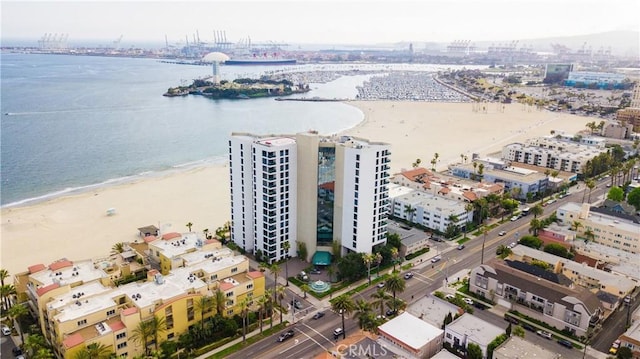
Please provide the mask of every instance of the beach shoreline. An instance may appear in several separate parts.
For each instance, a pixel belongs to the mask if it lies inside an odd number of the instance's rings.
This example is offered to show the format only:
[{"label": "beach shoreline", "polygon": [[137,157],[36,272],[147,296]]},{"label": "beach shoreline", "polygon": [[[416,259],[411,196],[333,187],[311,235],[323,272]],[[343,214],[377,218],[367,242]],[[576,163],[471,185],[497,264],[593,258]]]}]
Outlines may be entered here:
[{"label": "beach shoreline", "polygon": [[[149,225],[161,226],[172,231],[182,232],[187,231],[186,223],[193,223],[193,231],[214,230],[230,220],[230,197],[227,160],[222,163],[208,163],[185,169],[179,168],[139,177],[127,182],[95,187],[88,190],[23,205],[1,208],[1,266],[13,274],[24,271],[30,265],[41,263],[47,265],[60,258],[76,260],[98,257],[107,254],[114,243],[134,241],[138,238],[137,228]],[[472,112],[472,104],[448,103],[381,101],[352,101],[345,103],[356,107],[364,114],[363,120],[354,126],[337,134],[363,138],[373,142],[386,142],[392,145],[391,174],[408,167],[420,157],[423,167],[429,167],[434,153],[439,152],[438,170],[444,170],[448,164],[461,161],[460,154],[468,155],[469,161],[474,152],[482,156],[498,151],[506,144],[548,134],[553,130],[573,133],[583,129],[590,118],[529,109],[518,104],[507,105],[503,113],[493,106],[487,113]],[[107,209],[114,209],[114,214],[108,215]]]}]

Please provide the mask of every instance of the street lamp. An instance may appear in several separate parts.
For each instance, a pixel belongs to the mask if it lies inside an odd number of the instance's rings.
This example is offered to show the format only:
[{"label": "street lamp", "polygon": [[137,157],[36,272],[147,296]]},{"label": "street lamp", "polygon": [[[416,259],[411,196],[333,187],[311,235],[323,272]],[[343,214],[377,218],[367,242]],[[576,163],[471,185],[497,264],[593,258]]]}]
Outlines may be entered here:
[{"label": "street lamp", "polygon": [[488,230],[485,226],[485,228],[483,228],[483,238],[481,254],[481,264],[485,263],[484,262],[484,252],[486,239],[487,237]]}]

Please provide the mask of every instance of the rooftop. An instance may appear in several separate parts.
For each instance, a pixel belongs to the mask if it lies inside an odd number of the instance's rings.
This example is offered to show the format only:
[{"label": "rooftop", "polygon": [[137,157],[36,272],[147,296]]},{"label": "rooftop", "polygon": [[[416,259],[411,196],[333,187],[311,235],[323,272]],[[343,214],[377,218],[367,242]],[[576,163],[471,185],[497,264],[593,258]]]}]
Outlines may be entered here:
[{"label": "rooftop", "polygon": [[435,326],[440,327],[448,313],[452,313],[452,317],[458,314],[462,314],[464,310],[451,303],[431,295],[424,296],[410,305],[406,311],[414,316]]},{"label": "rooftop", "polygon": [[154,241],[149,243],[149,247],[160,251],[162,254],[168,258],[172,258],[181,255],[194,251],[198,248],[200,248],[204,245],[204,241],[200,238],[198,234],[193,232],[184,233],[180,234],[176,232],[163,234],[161,241]]},{"label": "rooftop", "polygon": [[96,280],[108,276],[99,266],[95,265],[92,260],[85,260],[72,262],[67,260],[54,262],[47,270],[41,270],[30,275],[30,281],[34,283],[37,287],[46,286],[55,283],[61,285],[76,283],[84,283]]},{"label": "rooftop", "polygon": [[423,321],[407,312],[405,312],[380,326],[377,328],[380,332],[392,337],[410,347],[417,350],[424,346],[435,338],[443,334],[443,330]]},{"label": "rooftop", "polygon": [[466,313],[456,319],[447,326],[447,330],[453,331],[459,334],[464,334],[472,342],[484,345],[488,345],[492,341],[498,336],[505,333],[505,330],[470,314]]},{"label": "rooftop", "polygon": [[561,355],[548,350],[542,347],[517,336],[512,336],[493,351],[493,359],[553,359],[560,358]]}]

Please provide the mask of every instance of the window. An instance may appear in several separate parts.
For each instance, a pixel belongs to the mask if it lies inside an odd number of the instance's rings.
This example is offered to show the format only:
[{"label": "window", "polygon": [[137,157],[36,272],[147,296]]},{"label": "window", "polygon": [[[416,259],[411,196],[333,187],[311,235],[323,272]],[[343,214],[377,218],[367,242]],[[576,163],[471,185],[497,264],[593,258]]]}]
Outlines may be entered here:
[{"label": "window", "polygon": [[117,348],[118,350],[123,348],[127,347],[127,342],[122,342],[124,343],[119,343],[117,346]]},{"label": "window", "polygon": [[116,340],[120,340],[126,338],[126,332],[122,332],[124,333],[120,333],[116,335]]},{"label": "window", "polygon": [[235,267],[231,269],[231,273],[235,273],[239,270],[237,269],[239,268]]},{"label": "window", "polygon": [[111,316],[115,314],[115,309],[113,309],[108,311],[107,311],[106,315],[109,316]]},{"label": "window", "polygon": [[86,321],[88,320],[84,319],[77,322],[78,327],[79,326],[84,325],[88,322]]}]

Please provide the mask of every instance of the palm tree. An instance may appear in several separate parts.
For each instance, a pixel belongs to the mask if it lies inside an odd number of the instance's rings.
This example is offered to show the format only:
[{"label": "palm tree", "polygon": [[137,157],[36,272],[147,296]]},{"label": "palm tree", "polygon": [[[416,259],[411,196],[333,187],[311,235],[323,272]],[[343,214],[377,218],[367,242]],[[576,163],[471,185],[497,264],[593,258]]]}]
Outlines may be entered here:
[{"label": "palm tree", "polygon": [[533,206],[530,211],[534,216],[534,218],[537,218],[537,216],[542,214],[544,213],[544,209],[543,208],[540,204],[537,204]]},{"label": "palm tree", "polygon": [[186,226],[188,229],[190,233],[192,230],[193,223],[192,222],[188,222],[186,225]]},{"label": "palm tree", "polygon": [[479,181],[482,182],[482,180],[484,168],[485,167],[483,163],[480,163],[478,166],[478,171]]},{"label": "palm tree", "polygon": [[416,208],[414,208],[409,204],[408,204],[404,206],[405,218],[406,219],[410,222],[413,222],[413,215],[415,214],[416,210]]},{"label": "palm tree", "polygon": [[159,349],[159,337],[166,329],[166,323],[165,318],[155,315],[149,320],[148,320],[150,327],[151,334],[154,341],[155,350],[158,351]]},{"label": "palm tree", "polygon": [[375,254],[374,259],[376,263],[377,269],[377,275],[379,278],[380,274],[380,265],[383,259],[383,255],[382,257],[381,253],[378,252],[376,253]]},{"label": "palm tree", "polygon": [[207,228],[203,229],[203,233],[205,237],[205,239],[209,239],[209,230],[210,229]]},{"label": "palm tree", "polygon": [[595,189],[596,184],[595,180],[591,179],[589,179],[585,181],[585,185],[589,188],[589,191],[588,202],[591,203],[591,193],[593,189],[594,187]]},{"label": "palm tree", "polygon": [[370,253],[369,254],[365,253],[362,254],[363,260],[363,262],[367,265],[367,269],[368,285],[371,285],[371,280],[370,271],[371,263],[372,263],[374,259],[374,255]]},{"label": "palm tree", "polygon": [[332,310],[341,315],[342,323],[342,329],[343,339],[346,339],[346,334],[344,320],[345,314],[348,315],[355,309],[355,304],[352,298],[346,294],[342,294],[334,299],[331,305],[332,306]]},{"label": "palm tree", "polygon": [[39,348],[34,354],[31,358],[34,359],[55,359],[55,356],[49,348]]},{"label": "palm tree", "polygon": [[473,211],[475,207],[473,204],[474,203],[466,203],[465,206],[465,210],[467,214],[466,218],[466,222],[464,228],[464,237],[466,237],[467,229],[469,222],[468,214]]},{"label": "palm tree", "polygon": [[213,299],[214,298],[209,296],[203,295],[197,300],[195,304],[196,308],[200,313],[201,328],[204,332],[205,314],[209,312],[214,308],[215,304]]},{"label": "palm tree", "polygon": [[[44,337],[39,334],[33,333],[26,338],[22,348],[25,352],[29,354],[34,353],[38,353],[39,350],[44,349],[48,349],[48,344]],[[92,358],[87,358],[90,359]]]},{"label": "palm tree", "polygon": [[[2,292],[0,294],[1,295],[0,302],[2,305],[3,311],[7,311],[10,306],[9,291],[10,293],[9,287],[5,287],[5,279],[9,277],[9,272],[5,269],[1,268],[3,269],[0,269],[0,288],[2,288]],[[14,290],[15,292],[15,287]]]},{"label": "palm tree", "polygon": [[333,274],[335,274],[335,269],[333,265],[330,265],[327,269],[327,273],[329,278],[329,282],[332,282]]},{"label": "palm tree", "polygon": [[581,227],[583,226],[581,222],[579,221],[573,221],[571,227],[572,230],[577,231],[578,231],[579,227]]},{"label": "palm tree", "polygon": [[112,254],[116,254],[123,253],[126,247],[126,244],[122,242],[117,242],[119,243],[116,243],[112,246],[111,251]]},{"label": "palm tree", "polygon": [[135,342],[139,343],[143,345],[144,349],[145,356],[149,355],[149,340],[154,337],[154,333],[152,331],[152,326],[149,320],[144,321],[140,321],[137,326],[133,329],[131,339]]},{"label": "palm tree", "polygon": [[276,263],[272,263],[274,264],[269,265],[268,269],[274,277],[274,303],[277,301],[275,295],[276,295],[276,291],[277,285],[278,275],[280,271],[280,268],[278,264]]},{"label": "palm tree", "polygon": [[100,343],[94,342],[81,349],[75,356],[75,359],[82,359],[86,358],[97,359],[109,359],[113,353],[110,347]]},{"label": "palm tree", "polygon": [[544,228],[543,222],[535,218],[531,220],[530,225],[529,232],[536,236],[538,235],[538,231],[543,228]]},{"label": "palm tree", "polygon": [[371,304],[363,299],[358,299],[355,303],[355,309],[356,314],[355,315],[358,319],[360,329],[367,330],[372,329],[374,323],[372,323]]},{"label": "palm tree", "polygon": [[277,286],[275,290],[275,294],[277,294],[278,303],[280,308],[280,323],[282,323],[283,319],[283,312],[282,301],[285,297],[286,291],[285,293],[285,288],[282,286]]},{"label": "palm tree", "polygon": [[377,291],[371,294],[371,298],[373,299],[372,306],[375,308],[380,309],[380,316],[383,316],[384,312],[384,305],[390,296],[387,293],[384,289],[385,288],[379,288]]},{"label": "palm tree", "polygon": [[8,284],[0,286],[0,295],[2,307],[2,312],[4,312],[10,308],[11,306],[11,297],[17,293],[15,288],[13,284]]},{"label": "palm tree", "polygon": [[17,321],[19,331],[20,331],[21,342],[24,342],[24,335],[21,323],[21,318],[29,314],[28,308],[22,304],[17,304],[8,309],[6,314],[10,319],[13,326]]},{"label": "palm tree", "polygon": [[288,260],[289,256],[290,244],[288,240],[283,243],[283,248],[285,251],[285,272],[286,282],[285,286],[289,286],[288,277]]},{"label": "palm tree", "polygon": [[402,278],[396,273],[394,273],[386,280],[385,285],[386,290],[392,293],[394,302],[394,312],[397,312],[397,308],[395,305],[396,296],[397,292],[404,292],[406,283],[403,278]]},{"label": "palm tree", "polygon": [[587,229],[584,233],[585,239],[585,243],[587,243],[589,241],[593,241],[595,236],[595,234],[589,229]]},{"label": "palm tree", "polygon": [[265,309],[265,314],[269,313],[269,311],[271,311],[270,320],[270,327],[272,330],[273,326],[273,311],[274,303],[273,298],[275,298],[273,289],[266,289],[265,291],[264,298],[266,299],[267,303],[266,302],[267,305]]},{"label": "palm tree", "polygon": [[246,326],[247,328],[246,319],[247,319],[249,302],[247,298],[246,297],[239,303],[240,309],[240,314],[242,318],[243,328],[243,344],[246,343]]},{"label": "palm tree", "polygon": [[302,284],[300,287],[300,289],[303,291],[304,297],[305,300],[307,297],[307,293],[308,293],[310,289],[309,285],[305,284]]},{"label": "palm tree", "polygon": [[395,267],[397,262],[398,256],[399,255],[398,250],[396,247],[392,247],[390,250],[393,266],[393,272],[395,272]]},{"label": "palm tree", "polygon": [[267,306],[269,302],[269,297],[263,296],[258,299],[257,303],[259,315],[260,331],[261,335],[263,331],[263,321]]},{"label": "palm tree", "polygon": [[214,303],[214,306],[216,310],[216,315],[220,315],[222,316],[226,308],[226,298],[224,293],[219,289],[217,289],[212,298]]},{"label": "palm tree", "polygon": [[488,232],[488,228],[485,226],[483,229],[482,227],[483,239],[481,251],[481,264],[485,263],[484,262],[484,252],[486,240]]}]

